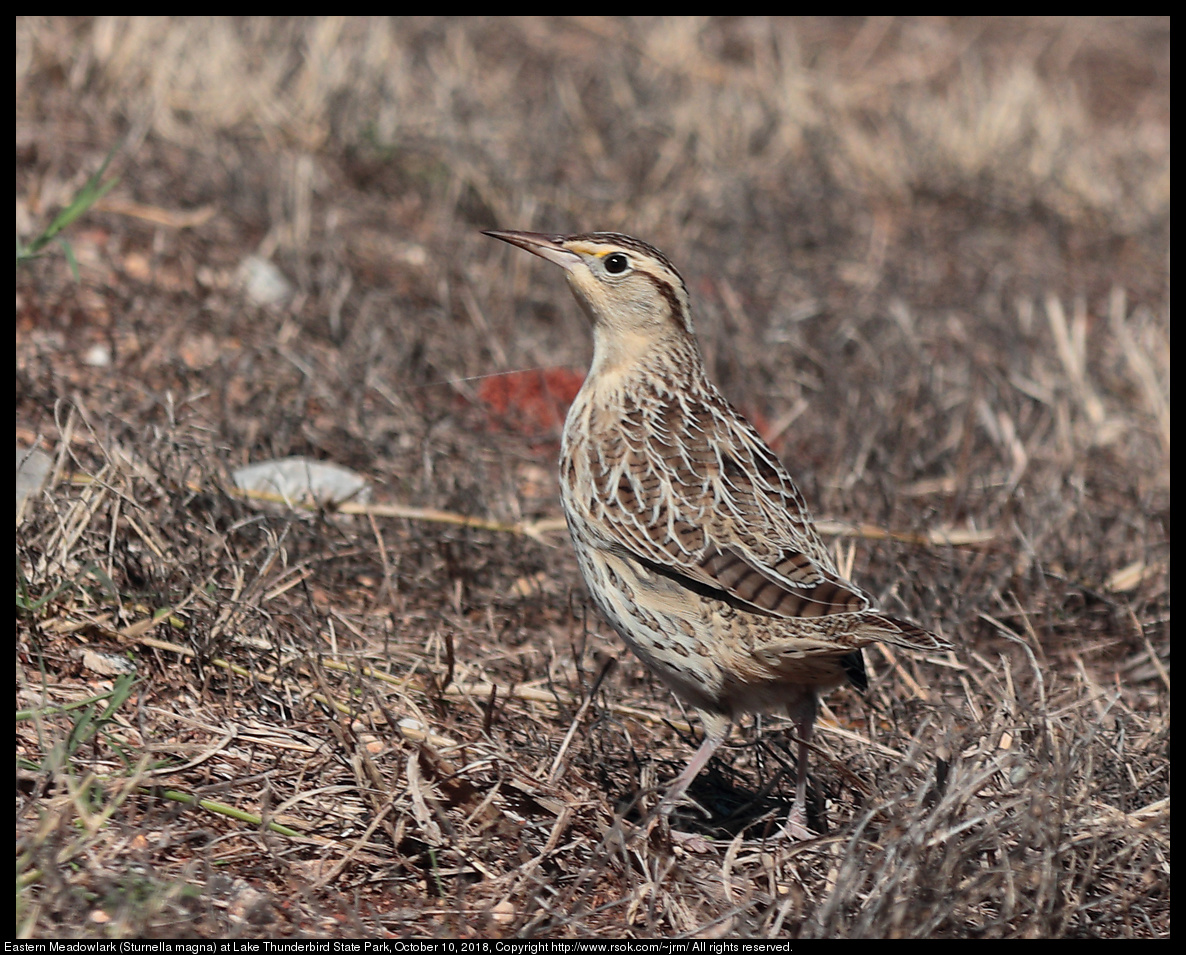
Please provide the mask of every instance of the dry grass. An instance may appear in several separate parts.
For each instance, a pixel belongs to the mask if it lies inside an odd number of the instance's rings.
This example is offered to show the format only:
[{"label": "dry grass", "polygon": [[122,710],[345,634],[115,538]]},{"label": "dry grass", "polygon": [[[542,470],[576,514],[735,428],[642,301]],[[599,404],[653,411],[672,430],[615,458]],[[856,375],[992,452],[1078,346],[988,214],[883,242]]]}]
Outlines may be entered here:
[{"label": "dry grass", "polygon": [[[56,456],[55,479],[17,529],[17,934],[31,937],[424,935],[428,936],[1155,937],[1169,936],[1169,19],[808,20],[21,20],[17,22],[17,233],[36,232],[121,139],[120,184],[70,235],[82,279],[52,256],[17,274],[16,434]],[[797,846],[768,837],[788,802],[789,731],[775,718],[745,728],[691,791],[709,813],[681,820],[712,843],[694,854],[633,826],[694,743],[676,705],[592,614],[562,531],[552,468],[565,395],[591,350],[585,327],[556,274],[477,234],[489,227],[629,231],[663,247],[690,281],[708,364],[726,392],[764,428],[820,516],[867,528],[835,541],[862,584],[957,644],[956,653],[927,661],[871,652],[871,694],[833,693],[813,761],[811,811],[822,838]],[[305,510],[248,500],[229,489],[232,466],[294,453],[339,462],[374,479],[376,506]],[[271,259],[296,287],[281,305],[253,305],[234,280],[249,254]],[[409,516],[391,505],[471,516],[471,525]],[[528,369],[500,390],[472,379]]]}]

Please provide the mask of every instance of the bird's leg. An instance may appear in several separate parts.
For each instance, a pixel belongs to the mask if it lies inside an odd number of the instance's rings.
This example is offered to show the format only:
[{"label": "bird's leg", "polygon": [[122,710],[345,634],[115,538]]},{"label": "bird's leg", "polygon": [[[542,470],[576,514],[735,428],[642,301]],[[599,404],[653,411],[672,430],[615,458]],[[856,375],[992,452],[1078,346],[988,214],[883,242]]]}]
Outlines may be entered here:
[{"label": "bird's leg", "polygon": [[[700,715],[705,729],[705,738],[682,772],[674,779],[652,815],[652,823],[648,828],[648,832],[659,819],[665,820],[684,795],[692,782],[707,764],[728,735],[731,721],[726,717],[701,711]],[[700,836],[672,831],[671,835],[674,840],[680,842],[689,841],[704,842]]]},{"label": "bird's leg", "polygon": [[692,782],[709,761],[727,736],[728,724],[726,724],[723,733],[706,732],[704,740],[683,771],[673,781],[659,805],[659,810],[666,813],[678,803]]},{"label": "bird's leg", "polygon": [[795,799],[782,834],[793,840],[812,839],[816,835],[807,826],[806,800],[807,780],[807,762],[816,713],[816,697],[814,693],[807,693],[792,706],[787,708],[790,716],[795,720],[798,745]]}]

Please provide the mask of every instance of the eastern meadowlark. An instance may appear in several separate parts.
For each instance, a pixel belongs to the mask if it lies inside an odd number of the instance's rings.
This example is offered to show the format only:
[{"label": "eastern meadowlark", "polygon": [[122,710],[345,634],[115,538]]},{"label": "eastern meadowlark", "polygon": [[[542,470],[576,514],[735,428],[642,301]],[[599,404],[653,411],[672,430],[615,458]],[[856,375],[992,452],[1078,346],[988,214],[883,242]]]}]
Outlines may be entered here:
[{"label": "eastern meadowlark", "polygon": [[565,235],[490,230],[486,234],[518,246],[563,268],[573,293],[592,323],[595,346],[591,369],[566,418],[560,464],[561,501],[583,576],[596,606],[629,647],[667,686],[698,711],[706,730],[703,743],[665,795],[660,808],[671,809],[728,734],[731,722],[746,713],[783,709],[796,723],[798,747],[796,794],[786,831],[796,837],[806,836],[806,764],[819,695],[848,681],[863,691],[866,681],[862,647],[878,641],[917,651],[939,651],[950,645],[924,629],[881,613],[870,598],[842,575],[817,533],[801,493],[771,448],[707,378],[692,324],[686,285],[667,257],[645,242],[617,233]]}]

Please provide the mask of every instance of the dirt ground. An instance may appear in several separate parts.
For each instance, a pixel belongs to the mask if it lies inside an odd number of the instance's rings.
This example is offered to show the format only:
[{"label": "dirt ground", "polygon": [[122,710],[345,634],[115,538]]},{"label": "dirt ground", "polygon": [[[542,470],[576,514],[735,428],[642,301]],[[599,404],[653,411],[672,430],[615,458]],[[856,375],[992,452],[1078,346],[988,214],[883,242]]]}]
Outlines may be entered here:
[{"label": "dirt ground", "polygon": [[[18,240],[36,237],[111,153],[112,190],[15,277],[17,462],[33,446],[50,456],[50,479],[17,516],[16,936],[29,938],[616,937],[1168,937],[1170,930],[1169,18],[805,19],[17,19],[16,182]],[[826,699],[811,763],[810,842],[778,838],[793,789],[793,734],[780,716],[745,723],[697,781],[675,822],[702,838],[686,844],[638,825],[696,746],[699,729],[590,607],[561,519],[554,471],[562,418],[592,352],[588,328],[556,269],[480,234],[489,228],[628,232],[661,247],[686,276],[709,372],[780,453],[852,576],[892,611],[942,633],[957,649],[925,659],[872,647],[868,694],[841,689]],[[366,477],[371,493],[339,507],[240,493],[230,475],[243,464],[293,456],[336,464]]]}]

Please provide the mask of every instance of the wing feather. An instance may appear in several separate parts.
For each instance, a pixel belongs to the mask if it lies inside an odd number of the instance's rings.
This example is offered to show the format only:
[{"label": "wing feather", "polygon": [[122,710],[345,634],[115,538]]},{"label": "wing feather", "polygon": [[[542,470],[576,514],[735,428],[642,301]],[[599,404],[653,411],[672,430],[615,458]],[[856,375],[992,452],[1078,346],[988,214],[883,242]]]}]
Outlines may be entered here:
[{"label": "wing feather", "polygon": [[612,454],[588,445],[586,464],[597,492],[590,503],[600,518],[599,525],[608,538],[652,563],[721,591],[758,612],[786,618],[858,612],[874,608],[871,599],[841,575],[815,531],[804,502],[791,477],[754,429],[716,393],[693,403],[652,394],[622,415]]}]

